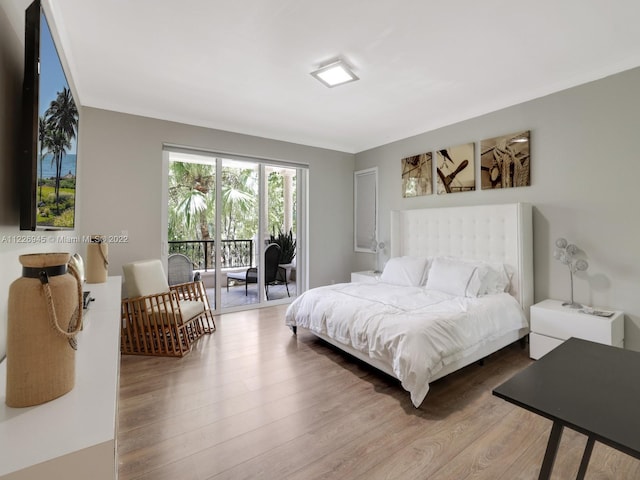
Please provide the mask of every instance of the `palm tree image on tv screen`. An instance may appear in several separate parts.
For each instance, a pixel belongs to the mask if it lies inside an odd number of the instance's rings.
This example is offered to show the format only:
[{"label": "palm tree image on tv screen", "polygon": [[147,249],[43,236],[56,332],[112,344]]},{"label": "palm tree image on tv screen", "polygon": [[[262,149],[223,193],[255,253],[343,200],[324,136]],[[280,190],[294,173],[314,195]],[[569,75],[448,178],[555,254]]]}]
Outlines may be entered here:
[{"label": "palm tree image on tv screen", "polygon": [[78,111],[59,59],[45,16],[42,14],[40,36],[40,77],[38,111],[39,115],[38,136],[37,197],[37,223],[39,227],[74,228],[75,212],[77,148]]}]

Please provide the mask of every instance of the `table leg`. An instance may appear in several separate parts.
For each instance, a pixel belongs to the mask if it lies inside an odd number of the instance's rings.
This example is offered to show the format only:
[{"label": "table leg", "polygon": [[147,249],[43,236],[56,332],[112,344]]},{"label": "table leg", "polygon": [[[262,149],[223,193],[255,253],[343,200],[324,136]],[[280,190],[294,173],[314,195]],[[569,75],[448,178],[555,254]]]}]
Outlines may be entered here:
[{"label": "table leg", "polygon": [[595,440],[593,437],[589,436],[583,455],[577,476],[575,480],[583,480],[585,476],[588,465],[592,451],[594,446]]},{"label": "table leg", "polygon": [[563,425],[558,422],[554,422],[552,428],[547,445],[544,458],[538,479],[541,480],[546,480],[550,479],[551,474],[558,449],[560,440],[563,430]]}]

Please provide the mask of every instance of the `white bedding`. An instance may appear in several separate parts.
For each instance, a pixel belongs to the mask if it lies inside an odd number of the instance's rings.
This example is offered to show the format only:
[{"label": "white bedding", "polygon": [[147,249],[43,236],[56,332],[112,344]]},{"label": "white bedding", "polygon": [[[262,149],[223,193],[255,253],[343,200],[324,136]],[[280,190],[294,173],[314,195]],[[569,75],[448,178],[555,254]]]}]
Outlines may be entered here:
[{"label": "white bedding", "polygon": [[467,355],[493,339],[508,332],[527,327],[528,323],[518,302],[506,292],[474,298],[458,297],[421,287],[396,286],[383,283],[345,283],[316,288],[303,293],[287,308],[286,325],[302,327],[331,338],[390,366],[404,388],[410,392],[412,403],[417,407],[422,403],[429,389],[429,381],[443,367]]}]

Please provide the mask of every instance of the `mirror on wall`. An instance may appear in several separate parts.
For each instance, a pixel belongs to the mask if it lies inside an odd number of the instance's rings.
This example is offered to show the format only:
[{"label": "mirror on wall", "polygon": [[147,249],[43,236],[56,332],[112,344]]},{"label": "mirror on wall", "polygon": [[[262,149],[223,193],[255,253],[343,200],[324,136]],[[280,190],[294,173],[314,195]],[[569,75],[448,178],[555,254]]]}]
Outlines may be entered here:
[{"label": "mirror on wall", "polygon": [[378,222],[377,218],[378,208],[378,171],[377,167],[361,170],[354,172],[354,247],[356,252],[364,252],[375,253],[377,245],[377,230]]}]

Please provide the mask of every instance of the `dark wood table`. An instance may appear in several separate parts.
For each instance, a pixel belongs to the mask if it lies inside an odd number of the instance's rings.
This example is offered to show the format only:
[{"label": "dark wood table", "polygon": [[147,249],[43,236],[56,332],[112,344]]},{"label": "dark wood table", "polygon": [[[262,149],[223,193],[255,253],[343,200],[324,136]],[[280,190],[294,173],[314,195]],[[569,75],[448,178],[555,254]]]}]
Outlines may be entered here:
[{"label": "dark wood table", "polygon": [[584,479],[595,440],[634,457],[640,459],[640,353],[575,338],[571,338],[492,391],[494,395],[553,421],[552,427],[540,473],[539,479],[550,478],[563,429],[567,427],[589,436],[576,479]]}]

